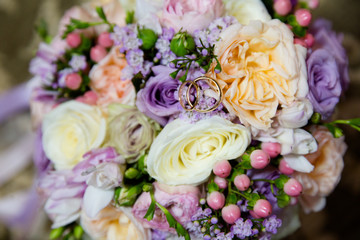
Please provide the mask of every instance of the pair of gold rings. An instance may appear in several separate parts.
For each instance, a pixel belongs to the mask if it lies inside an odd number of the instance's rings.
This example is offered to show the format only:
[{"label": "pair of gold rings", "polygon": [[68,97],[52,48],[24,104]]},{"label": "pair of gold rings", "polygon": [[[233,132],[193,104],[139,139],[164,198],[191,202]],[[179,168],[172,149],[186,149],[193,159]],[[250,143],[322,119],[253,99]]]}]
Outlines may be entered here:
[{"label": "pair of gold rings", "polygon": [[[179,89],[179,100],[181,105],[185,111],[194,111],[205,113],[213,111],[218,108],[218,107],[222,101],[223,95],[222,90],[220,86],[217,81],[209,77],[203,76],[201,76],[192,81],[187,81],[183,82]],[[198,83],[201,81],[206,81],[212,89],[216,91],[217,95],[216,103],[211,107],[208,109],[203,109],[197,108],[197,106],[201,97],[201,88]],[[190,92],[193,87],[195,88],[196,92],[195,99],[193,99],[192,101]],[[183,92],[185,87],[187,87],[185,98],[184,100],[183,98]]]}]

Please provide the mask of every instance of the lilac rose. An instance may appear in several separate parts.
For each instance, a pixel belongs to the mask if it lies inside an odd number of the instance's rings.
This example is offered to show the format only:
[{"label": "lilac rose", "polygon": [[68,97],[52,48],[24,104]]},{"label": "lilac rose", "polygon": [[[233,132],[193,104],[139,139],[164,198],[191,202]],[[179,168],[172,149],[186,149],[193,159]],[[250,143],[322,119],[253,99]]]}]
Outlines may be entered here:
[{"label": "lilac rose", "polygon": [[346,90],[348,87],[350,79],[349,80],[348,65],[348,59],[346,51],[342,45],[343,39],[343,34],[339,34],[332,30],[332,25],[330,21],[323,19],[318,19],[311,25],[310,31],[313,35],[315,39],[315,43],[312,48],[313,50],[320,49],[324,49],[328,51],[334,58],[336,62],[339,73],[339,77],[342,89]]},{"label": "lilac rose", "polygon": [[315,39],[315,45],[308,51],[307,65],[308,73],[309,91],[308,98],[313,105],[315,111],[321,114],[324,120],[330,118],[339,99],[343,91],[347,88],[349,83],[348,68],[348,59],[345,50],[341,44],[342,40],[342,35],[339,35],[332,31],[330,22],[323,19],[319,19],[311,26],[310,30]]},{"label": "lilac rose", "polygon": [[[198,188],[193,186],[170,186],[156,182],[153,184],[155,189],[154,194],[155,200],[163,206],[169,210],[172,215],[179,223],[183,225],[191,221],[191,216],[197,211],[199,204],[200,192]],[[151,221],[147,221],[144,217],[151,203],[151,198],[149,192],[143,192],[137,200],[134,205],[132,211],[135,217],[147,227],[165,231],[170,231],[170,228],[165,216],[158,207],[155,211],[154,217]]]},{"label": "lilac rose", "polygon": [[318,49],[311,53],[307,60],[308,73],[309,89],[308,98],[312,104],[315,111],[321,114],[323,119],[327,119],[331,117],[335,107],[339,101],[341,95],[342,89],[341,85],[339,72],[338,67],[336,61],[330,52],[324,49]]},{"label": "lilac rose", "polygon": [[178,88],[180,84],[178,80],[173,79],[170,75],[174,70],[168,67],[162,66],[157,66],[152,68],[155,76],[150,78],[147,82],[145,88],[144,88],[138,92],[136,104],[139,110],[149,117],[164,125],[168,122],[169,117],[176,113],[181,109],[179,101],[176,97]]}]

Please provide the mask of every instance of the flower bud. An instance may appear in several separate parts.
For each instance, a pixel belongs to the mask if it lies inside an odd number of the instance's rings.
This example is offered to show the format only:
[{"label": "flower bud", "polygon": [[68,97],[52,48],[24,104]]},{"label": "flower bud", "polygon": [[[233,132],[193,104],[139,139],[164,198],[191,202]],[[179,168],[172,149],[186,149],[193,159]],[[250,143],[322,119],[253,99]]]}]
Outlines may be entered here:
[{"label": "flower bud", "polygon": [[158,37],[154,31],[150,29],[144,28],[143,29],[139,29],[138,33],[138,37],[142,40],[142,47],[144,50],[148,50],[153,48],[155,45],[158,38]]},{"label": "flower bud", "polygon": [[123,206],[132,206],[135,202],[137,198],[138,195],[142,192],[142,188],[141,184],[137,185],[130,187],[125,187],[121,188],[120,192],[119,197],[117,200],[120,205]]},{"label": "flower bud", "polygon": [[133,179],[137,177],[139,173],[140,172],[136,169],[134,168],[130,168],[126,170],[125,174],[125,178],[129,179]]},{"label": "flower bud", "polygon": [[178,32],[171,41],[170,46],[171,51],[177,55],[178,57],[184,56],[192,52],[195,48],[195,44],[194,40],[188,33],[184,32]]}]

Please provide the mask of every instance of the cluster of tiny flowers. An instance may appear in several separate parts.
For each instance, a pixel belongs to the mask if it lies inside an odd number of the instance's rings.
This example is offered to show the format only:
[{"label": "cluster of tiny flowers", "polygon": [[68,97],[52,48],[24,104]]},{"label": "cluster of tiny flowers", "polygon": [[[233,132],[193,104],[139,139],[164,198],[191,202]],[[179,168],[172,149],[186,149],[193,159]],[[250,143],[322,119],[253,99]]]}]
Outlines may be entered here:
[{"label": "cluster of tiny flowers", "polygon": [[144,59],[144,53],[141,49],[142,41],[138,38],[137,33],[136,25],[132,24],[119,28],[121,27],[115,26],[114,29],[114,33],[111,34],[111,38],[114,42],[115,45],[120,47],[119,52],[124,54],[128,64],[122,71],[121,80],[127,80],[133,78],[133,76],[140,72],[144,76],[148,75],[151,71],[151,67],[153,66],[153,62]]},{"label": "cluster of tiny flowers", "polygon": [[[207,113],[196,111],[197,110],[191,111],[186,111],[181,107],[179,107],[179,113],[178,117],[182,119],[187,122],[194,123],[199,121],[203,119],[208,119],[214,116],[219,116],[230,121],[234,120],[235,116],[229,113],[225,113],[223,104],[220,104],[217,108],[210,112],[205,112]],[[196,105],[196,109],[204,110],[212,108],[216,104],[218,100],[210,95],[206,93],[212,91],[207,83],[200,81],[199,85],[201,88],[198,104]],[[190,101],[194,101],[195,97],[195,93],[194,89],[191,89],[190,94]],[[182,99],[186,99],[185,90],[182,93]]]},{"label": "cluster of tiny flowers", "polygon": [[228,27],[238,22],[235,17],[227,16],[225,17],[219,18],[215,20],[211,23],[207,29],[201,30],[196,30],[194,33],[194,40],[197,47],[209,47],[213,45],[218,41],[220,40],[220,34]]},{"label": "cluster of tiny flowers", "polygon": [[57,54],[52,47],[47,44],[43,43],[41,43],[38,50],[37,55],[30,63],[30,67],[29,70],[35,77],[35,78],[39,79],[41,83],[45,86],[51,86],[54,79],[57,71],[57,67],[55,63],[58,57]]},{"label": "cluster of tiny flowers", "polygon": [[245,220],[241,218],[240,218],[231,226],[230,230],[233,235],[241,239],[245,239],[247,237],[253,236],[258,234],[259,233],[258,229],[254,228],[253,227],[253,222],[249,219]]},{"label": "cluster of tiny flowers", "polygon": [[160,61],[161,66],[162,65],[169,65],[171,61],[173,61],[176,57],[176,56],[170,49],[170,42],[172,39],[175,33],[174,29],[170,28],[162,28],[162,33],[157,40],[155,47],[158,51],[154,60],[155,62]]},{"label": "cluster of tiny flowers", "polygon": [[86,57],[82,55],[73,54],[73,55],[70,61],[69,62],[70,67],[75,71],[73,72],[77,72],[81,70],[85,70],[87,66],[87,64]]}]

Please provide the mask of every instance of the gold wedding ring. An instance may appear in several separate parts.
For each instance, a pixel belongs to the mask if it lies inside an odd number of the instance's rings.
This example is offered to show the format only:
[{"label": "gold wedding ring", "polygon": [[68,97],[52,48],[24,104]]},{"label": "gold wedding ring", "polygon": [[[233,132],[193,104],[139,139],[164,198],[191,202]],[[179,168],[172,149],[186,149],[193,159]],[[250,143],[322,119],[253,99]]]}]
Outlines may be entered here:
[{"label": "gold wedding ring", "polygon": [[[196,110],[194,111],[205,113],[213,111],[218,108],[218,107],[222,101],[223,95],[221,88],[217,81],[209,77],[203,76],[197,78],[193,81],[187,81],[183,82],[179,89],[179,100],[181,105],[185,111],[191,111]],[[206,81],[212,89],[216,91],[218,95],[218,98],[216,103],[211,108],[207,109],[202,109],[196,108],[199,102],[201,92],[201,88],[198,84],[199,81]],[[195,99],[192,102],[190,98],[191,97],[190,90],[191,92],[192,87],[195,87],[196,91]],[[183,97],[183,93],[184,89],[188,84],[188,87],[186,91],[186,98],[184,101]]]}]

